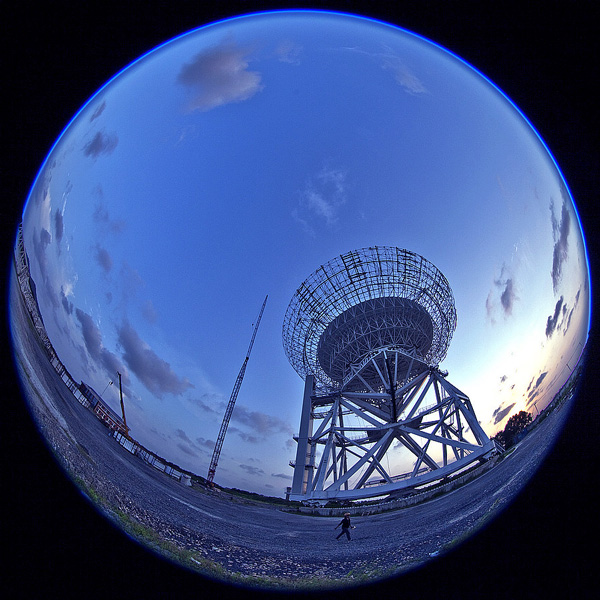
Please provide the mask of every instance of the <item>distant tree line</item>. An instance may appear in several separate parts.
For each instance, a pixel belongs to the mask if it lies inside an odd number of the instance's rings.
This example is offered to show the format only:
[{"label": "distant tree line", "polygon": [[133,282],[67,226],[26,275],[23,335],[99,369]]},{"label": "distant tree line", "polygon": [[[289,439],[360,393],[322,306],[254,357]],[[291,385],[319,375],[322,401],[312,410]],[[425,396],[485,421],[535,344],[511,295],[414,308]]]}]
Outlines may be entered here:
[{"label": "distant tree line", "polygon": [[532,414],[525,411],[520,411],[520,412],[510,417],[503,431],[498,432],[492,439],[498,442],[506,449],[510,448],[515,444],[523,437],[523,433],[526,428],[532,421]]}]

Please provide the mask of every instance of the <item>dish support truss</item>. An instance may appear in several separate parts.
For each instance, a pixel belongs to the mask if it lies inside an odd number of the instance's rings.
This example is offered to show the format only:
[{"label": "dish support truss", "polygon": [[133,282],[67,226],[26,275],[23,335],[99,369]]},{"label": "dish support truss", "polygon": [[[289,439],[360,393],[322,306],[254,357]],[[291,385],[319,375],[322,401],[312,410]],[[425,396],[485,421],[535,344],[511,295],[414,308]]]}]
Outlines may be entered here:
[{"label": "dish support truss", "polygon": [[[354,500],[387,495],[401,495],[416,487],[449,477],[477,460],[483,461],[495,453],[495,445],[479,425],[469,398],[446,379],[447,373],[412,358],[405,351],[388,347],[372,353],[353,369],[337,392],[327,388],[318,389],[314,375],[306,375],[300,431],[296,439],[298,444],[290,499],[303,501]],[[380,378],[380,387],[374,386],[372,377],[367,380],[361,374],[376,371]],[[405,379],[398,378],[398,369],[407,365],[407,359],[411,358]],[[361,383],[363,391],[356,391]]]}]

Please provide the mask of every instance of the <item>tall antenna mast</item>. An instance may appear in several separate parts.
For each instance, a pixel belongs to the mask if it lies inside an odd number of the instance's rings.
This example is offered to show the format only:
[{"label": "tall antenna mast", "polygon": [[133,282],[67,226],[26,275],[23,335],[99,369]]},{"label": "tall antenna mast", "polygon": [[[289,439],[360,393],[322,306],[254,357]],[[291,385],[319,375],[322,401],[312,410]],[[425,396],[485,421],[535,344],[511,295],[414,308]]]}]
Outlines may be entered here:
[{"label": "tall antenna mast", "polygon": [[236,380],[226,410],[219,434],[215,446],[207,477],[207,483],[212,484],[224,439],[244,375],[260,322],[264,311],[268,296],[267,294],[262,305],[258,319],[255,326],[249,347],[246,356]]}]

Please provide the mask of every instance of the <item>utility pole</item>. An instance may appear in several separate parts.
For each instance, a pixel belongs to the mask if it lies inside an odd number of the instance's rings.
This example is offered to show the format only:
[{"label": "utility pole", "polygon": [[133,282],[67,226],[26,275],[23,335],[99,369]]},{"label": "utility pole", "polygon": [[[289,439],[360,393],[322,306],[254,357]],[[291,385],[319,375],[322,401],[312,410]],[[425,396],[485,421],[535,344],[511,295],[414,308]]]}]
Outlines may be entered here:
[{"label": "utility pole", "polygon": [[257,332],[264,310],[268,296],[267,294],[264,301],[257,321],[253,333],[249,347],[246,356],[236,380],[226,410],[219,434],[216,442],[208,472],[207,480],[208,484],[212,486],[212,484],[216,469],[221,450],[230,419],[234,408],[235,403],[244,375]]}]

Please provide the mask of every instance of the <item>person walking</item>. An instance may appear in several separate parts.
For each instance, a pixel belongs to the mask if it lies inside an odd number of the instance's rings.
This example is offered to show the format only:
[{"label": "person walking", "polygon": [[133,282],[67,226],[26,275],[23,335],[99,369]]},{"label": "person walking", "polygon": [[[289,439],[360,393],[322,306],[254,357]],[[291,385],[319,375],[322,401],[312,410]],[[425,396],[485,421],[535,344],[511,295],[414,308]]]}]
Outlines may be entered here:
[{"label": "person walking", "polygon": [[348,540],[351,540],[350,529],[354,529],[355,527],[351,525],[350,517],[350,513],[346,512],[342,520],[335,528],[336,530],[341,524],[342,528],[341,533],[335,538],[338,539],[343,535],[346,534]]}]

